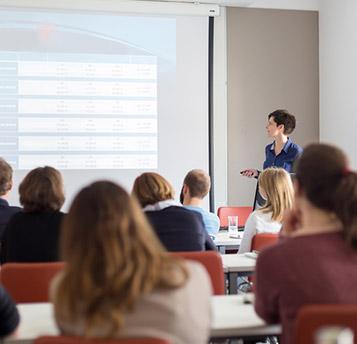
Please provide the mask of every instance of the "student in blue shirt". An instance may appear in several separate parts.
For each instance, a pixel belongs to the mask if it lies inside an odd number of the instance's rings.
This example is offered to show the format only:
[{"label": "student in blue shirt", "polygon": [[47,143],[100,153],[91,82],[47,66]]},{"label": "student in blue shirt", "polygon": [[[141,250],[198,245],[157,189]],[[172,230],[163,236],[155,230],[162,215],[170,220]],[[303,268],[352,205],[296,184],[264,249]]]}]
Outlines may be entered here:
[{"label": "student in blue shirt", "polygon": [[[286,110],[276,110],[268,115],[268,122],[266,127],[268,136],[273,138],[274,142],[265,147],[265,155],[266,157],[263,165],[263,169],[270,167],[280,167],[284,169],[288,172],[291,172],[293,163],[302,152],[302,148],[296,144],[288,137],[294,130],[296,125],[296,118]],[[258,169],[248,169],[241,172],[242,176],[253,177],[257,178],[259,174]]]},{"label": "student in blue shirt", "polygon": [[204,171],[199,169],[196,169],[189,171],[184,180],[182,189],[180,197],[181,202],[185,208],[192,210],[201,214],[206,231],[211,235],[215,235],[219,231],[220,223],[218,216],[216,214],[209,212],[202,208],[203,199],[208,193],[210,189],[211,185],[210,176]]}]

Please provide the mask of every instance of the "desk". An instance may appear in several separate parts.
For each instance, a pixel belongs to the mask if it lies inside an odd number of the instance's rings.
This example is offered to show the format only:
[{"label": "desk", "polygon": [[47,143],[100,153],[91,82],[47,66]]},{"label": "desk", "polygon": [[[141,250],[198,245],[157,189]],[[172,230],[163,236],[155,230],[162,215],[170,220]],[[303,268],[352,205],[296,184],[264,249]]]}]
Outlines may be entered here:
[{"label": "desk", "polygon": [[213,314],[211,330],[211,338],[235,338],[253,336],[258,336],[277,335],[281,334],[281,325],[267,325],[255,312],[252,304],[243,304],[243,295],[227,295],[225,296],[216,296],[212,297],[212,308]]},{"label": "desk", "polygon": [[[281,328],[277,325],[270,326],[265,324],[256,314],[252,304],[243,304],[243,300],[241,295],[229,295],[225,296],[213,296],[211,300],[212,304],[212,315],[211,338],[232,338],[248,336],[271,335],[276,335],[281,333]],[[30,344],[36,337],[44,335],[57,335],[58,331],[53,320],[52,307],[51,303],[35,303],[33,304],[22,304],[18,305],[21,321],[19,329],[18,338],[10,338],[3,340],[3,344]]]},{"label": "desk", "polygon": [[228,275],[229,287],[229,294],[237,294],[237,278],[239,274],[243,275],[247,274],[254,272],[256,263],[256,259],[254,258],[248,257],[244,254],[221,254],[223,264],[224,272]]},{"label": "desk", "polygon": [[[230,238],[228,232],[229,231],[221,231],[214,235],[216,236],[215,237],[214,242],[217,247],[218,248],[220,253],[223,254],[225,253],[227,248],[230,249],[237,249],[238,251],[241,242],[241,238]],[[244,232],[240,232],[240,236],[242,236]]]}]

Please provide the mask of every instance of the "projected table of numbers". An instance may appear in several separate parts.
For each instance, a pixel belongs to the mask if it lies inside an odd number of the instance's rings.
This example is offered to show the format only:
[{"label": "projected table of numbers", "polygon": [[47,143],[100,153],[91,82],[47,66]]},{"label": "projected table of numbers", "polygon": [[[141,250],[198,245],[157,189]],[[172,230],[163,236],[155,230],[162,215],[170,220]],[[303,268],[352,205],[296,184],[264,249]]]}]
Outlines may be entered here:
[{"label": "projected table of numbers", "polygon": [[38,55],[29,53],[7,53],[1,52],[0,58],[0,151],[2,156],[18,169],[29,169],[46,164],[63,169],[151,169],[157,167],[157,62],[155,56],[104,56],[57,54]]}]

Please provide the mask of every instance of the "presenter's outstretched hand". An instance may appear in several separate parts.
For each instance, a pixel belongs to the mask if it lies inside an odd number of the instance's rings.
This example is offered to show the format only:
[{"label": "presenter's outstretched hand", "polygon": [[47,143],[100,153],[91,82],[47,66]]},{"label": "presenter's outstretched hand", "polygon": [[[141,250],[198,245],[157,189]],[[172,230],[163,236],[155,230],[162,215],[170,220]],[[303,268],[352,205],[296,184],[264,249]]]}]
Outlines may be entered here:
[{"label": "presenter's outstretched hand", "polygon": [[258,177],[258,170],[254,169],[245,169],[247,170],[243,170],[239,173],[243,176],[249,177],[250,178],[254,178]]}]

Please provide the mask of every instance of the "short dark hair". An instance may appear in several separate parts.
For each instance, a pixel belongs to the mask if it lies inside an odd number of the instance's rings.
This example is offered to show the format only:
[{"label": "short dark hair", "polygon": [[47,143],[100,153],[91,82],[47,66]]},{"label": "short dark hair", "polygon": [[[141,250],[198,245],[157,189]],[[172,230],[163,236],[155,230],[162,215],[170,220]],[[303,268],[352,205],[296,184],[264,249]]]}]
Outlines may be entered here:
[{"label": "short dark hair", "polygon": [[2,158],[0,158],[0,196],[4,195],[11,189],[12,185],[12,177],[13,171],[11,166]]},{"label": "short dark hair", "polygon": [[34,169],[27,174],[19,186],[20,202],[26,212],[39,211],[56,211],[61,208],[65,200],[62,177],[59,171],[52,167],[47,166]]},{"label": "short dark hair", "polygon": [[282,109],[279,109],[274,111],[267,116],[269,120],[272,116],[277,125],[284,125],[284,134],[288,135],[292,133],[294,130],[296,126],[296,121],[295,116],[291,114],[286,110]]},{"label": "short dark hair", "polygon": [[191,197],[196,197],[202,199],[207,195],[210,189],[211,185],[210,177],[209,176],[205,171],[197,169],[196,169],[189,171],[184,180],[184,185],[188,186],[189,192]]}]

